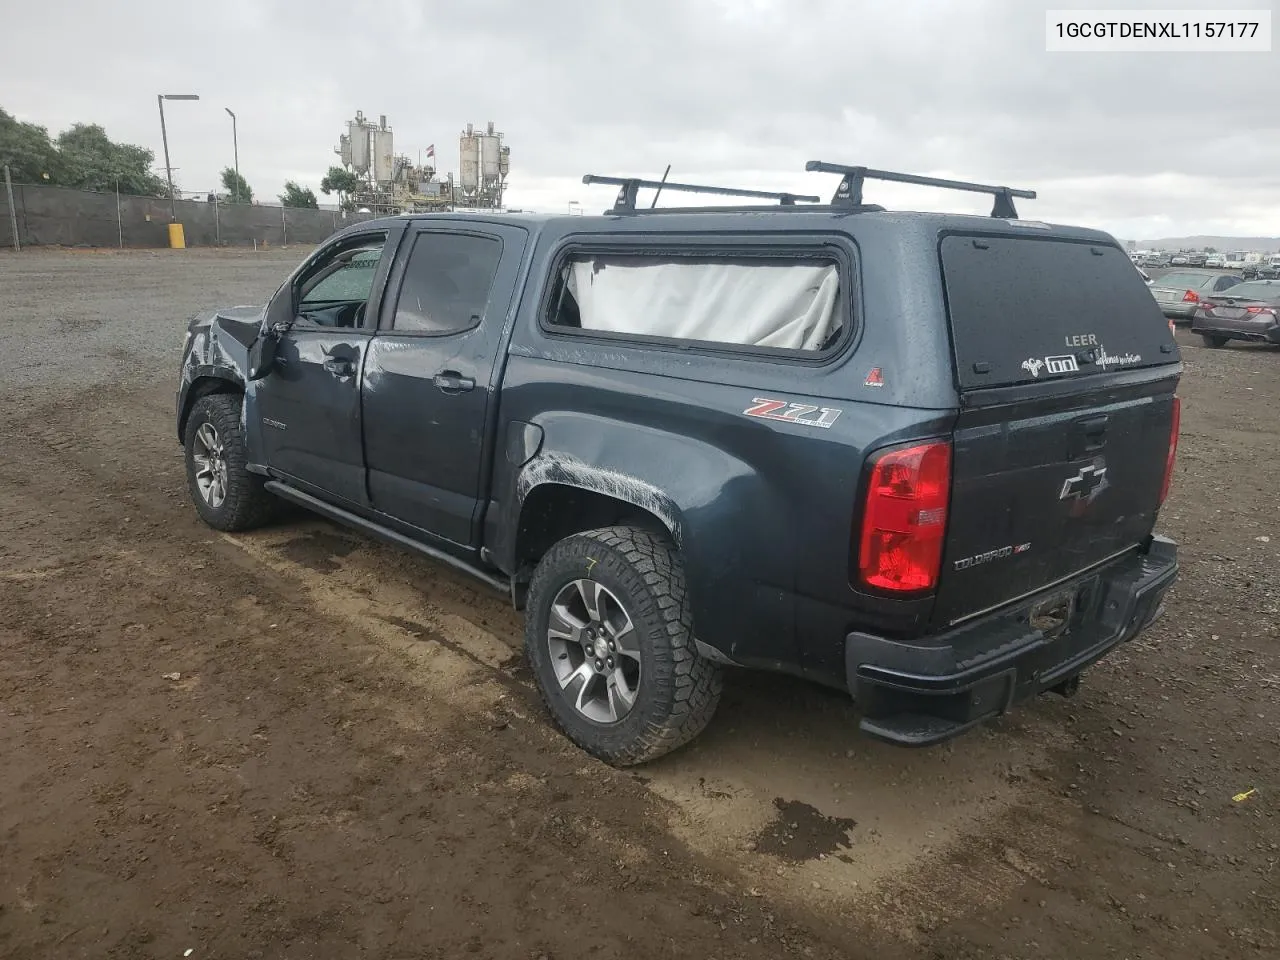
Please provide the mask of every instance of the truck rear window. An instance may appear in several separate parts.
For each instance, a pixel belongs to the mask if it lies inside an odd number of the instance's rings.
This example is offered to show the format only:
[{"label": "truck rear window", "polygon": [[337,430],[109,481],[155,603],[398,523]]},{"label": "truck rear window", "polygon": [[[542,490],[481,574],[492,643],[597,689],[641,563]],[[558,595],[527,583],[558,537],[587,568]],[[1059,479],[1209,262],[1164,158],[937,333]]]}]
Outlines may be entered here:
[{"label": "truck rear window", "polygon": [[1178,352],[1162,353],[1161,346],[1172,343],[1169,326],[1154,298],[1124,252],[1109,245],[1056,239],[950,235],[941,240],[941,259],[959,383],[966,390],[1174,363]]}]

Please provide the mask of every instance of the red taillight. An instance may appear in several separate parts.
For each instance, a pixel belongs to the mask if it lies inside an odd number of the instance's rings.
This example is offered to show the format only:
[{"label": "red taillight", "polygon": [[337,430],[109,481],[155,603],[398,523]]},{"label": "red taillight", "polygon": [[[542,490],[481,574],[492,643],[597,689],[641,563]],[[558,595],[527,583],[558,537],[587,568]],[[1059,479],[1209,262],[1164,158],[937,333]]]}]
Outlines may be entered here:
[{"label": "red taillight", "polygon": [[859,578],[863,584],[877,589],[901,592],[928,590],[936,587],[941,563],[950,493],[951,467],[951,446],[949,442],[939,441],[885,451],[875,456],[863,512],[858,562]]},{"label": "red taillight", "polygon": [[1196,291],[1188,289],[1185,293],[1183,299],[1184,302],[1199,302],[1200,298]]},{"label": "red taillight", "polygon": [[1180,428],[1180,397],[1174,396],[1172,403],[1172,423],[1168,446],[1167,457],[1162,485],[1158,504],[1163,505],[1168,495],[1171,485]]},{"label": "red taillight", "polygon": [[1276,310],[1268,307],[1262,307],[1253,306],[1246,308],[1248,314],[1257,315],[1267,315],[1276,316]]}]

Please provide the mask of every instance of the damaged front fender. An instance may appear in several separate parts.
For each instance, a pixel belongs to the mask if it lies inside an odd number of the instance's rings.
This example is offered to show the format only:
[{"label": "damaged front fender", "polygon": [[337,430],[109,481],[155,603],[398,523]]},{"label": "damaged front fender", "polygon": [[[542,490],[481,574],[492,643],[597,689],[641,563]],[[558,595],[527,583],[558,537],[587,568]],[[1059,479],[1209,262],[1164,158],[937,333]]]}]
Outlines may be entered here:
[{"label": "damaged front fender", "polygon": [[187,418],[196,400],[209,393],[231,390],[245,392],[249,379],[251,349],[262,328],[264,311],[262,306],[238,306],[197,314],[189,322],[184,346],[176,404],[176,421],[178,440],[182,442]]}]

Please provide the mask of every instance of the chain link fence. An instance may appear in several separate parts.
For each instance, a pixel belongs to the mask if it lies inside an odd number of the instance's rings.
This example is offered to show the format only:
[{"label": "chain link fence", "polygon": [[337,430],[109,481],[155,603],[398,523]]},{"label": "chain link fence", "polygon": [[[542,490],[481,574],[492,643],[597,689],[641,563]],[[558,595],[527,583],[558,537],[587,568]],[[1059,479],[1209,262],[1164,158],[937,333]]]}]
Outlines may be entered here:
[{"label": "chain link fence", "polygon": [[[14,227],[20,246],[42,246],[146,248],[167,247],[172,204],[167,199],[85,191],[44,185],[12,184],[12,207],[6,186],[0,180],[0,248],[15,248]],[[316,244],[350,223],[370,219],[371,215],[260,204],[235,204],[212,201],[176,200],[177,221],[183,225],[186,244],[190,247]]]}]

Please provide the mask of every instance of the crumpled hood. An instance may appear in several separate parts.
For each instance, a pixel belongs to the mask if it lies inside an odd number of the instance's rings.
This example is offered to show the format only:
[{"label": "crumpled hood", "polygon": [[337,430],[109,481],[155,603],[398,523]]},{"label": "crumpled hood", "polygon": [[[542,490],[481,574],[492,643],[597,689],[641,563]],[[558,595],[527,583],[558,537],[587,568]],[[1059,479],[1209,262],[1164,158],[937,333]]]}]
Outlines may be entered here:
[{"label": "crumpled hood", "polygon": [[208,332],[215,324],[236,340],[247,345],[254,340],[261,325],[265,310],[265,305],[237,305],[204,310],[192,315],[188,325],[188,331],[192,334]]},{"label": "crumpled hood", "polygon": [[265,309],[265,305],[237,305],[203,310],[193,315],[189,323],[189,329],[194,330],[208,326],[216,319],[233,323],[259,325]]}]

